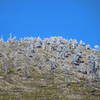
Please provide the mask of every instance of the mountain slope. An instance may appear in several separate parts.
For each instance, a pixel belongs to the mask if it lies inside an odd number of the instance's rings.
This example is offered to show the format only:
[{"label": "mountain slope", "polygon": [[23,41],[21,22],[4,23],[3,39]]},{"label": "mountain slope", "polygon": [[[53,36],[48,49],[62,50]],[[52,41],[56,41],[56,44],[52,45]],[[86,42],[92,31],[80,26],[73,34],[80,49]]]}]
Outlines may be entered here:
[{"label": "mountain slope", "polygon": [[7,42],[0,42],[0,99],[3,100],[68,100],[99,100],[100,98],[100,51],[90,48],[89,45],[85,45],[81,40],[79,44],[76,40],[66,40],[61,37],[50,37],[52,38],[47,38],[43,40],[39,38],[25,38],[21,40],[15,40],[15,38],[9,38],[11,39]]}]

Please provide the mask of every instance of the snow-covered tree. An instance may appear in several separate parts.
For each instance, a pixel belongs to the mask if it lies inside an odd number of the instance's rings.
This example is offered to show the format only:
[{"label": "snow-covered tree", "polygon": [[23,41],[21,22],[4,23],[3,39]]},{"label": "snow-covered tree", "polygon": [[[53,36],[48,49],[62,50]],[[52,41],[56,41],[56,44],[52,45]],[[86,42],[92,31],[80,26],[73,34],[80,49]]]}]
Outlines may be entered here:
[{"label": "snow-covered tree", "polygon": [[85,44],[81,39],[79,43],[81,46],[84,46]]},{"label": "snow-covered tree", "polygon": [[16,41],[16,36],[13,36],[13,34],[11,32],[7,42],[9,42],[14,43],[12,42]]},{"label": "snow-covered tree", "polygon": [[100,46],[99,45],[95,45],[94,48],[98,50],[100,49]]}]

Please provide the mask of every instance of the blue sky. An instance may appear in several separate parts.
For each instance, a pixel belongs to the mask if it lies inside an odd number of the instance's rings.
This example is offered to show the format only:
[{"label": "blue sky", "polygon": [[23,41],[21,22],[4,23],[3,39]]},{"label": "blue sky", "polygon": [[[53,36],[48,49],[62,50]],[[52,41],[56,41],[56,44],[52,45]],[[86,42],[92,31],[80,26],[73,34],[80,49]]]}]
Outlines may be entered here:
[{"label": "blue sky", "polygon": [[83,40],[83,41],[92,45],[96,44],[100,45],[100,0],[0,0],[0,35],[1,33],[6,41],[9,36],[9,33],[12,33],[16,35],[18,39],[21,37],[27,36],[31,36],[35,37],[40,36],[41,38],[55,36],[62,36],[66,38],[71,38],[79,40]]}]

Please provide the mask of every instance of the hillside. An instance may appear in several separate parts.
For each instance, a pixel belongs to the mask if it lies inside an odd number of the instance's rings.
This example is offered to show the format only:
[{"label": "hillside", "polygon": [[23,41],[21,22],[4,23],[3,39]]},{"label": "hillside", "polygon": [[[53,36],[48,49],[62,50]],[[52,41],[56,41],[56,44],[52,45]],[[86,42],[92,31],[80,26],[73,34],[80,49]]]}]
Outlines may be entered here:
[{"label": "hillside", "polygon": [[0,100],[100,100],[100,50],[98,50],[91,48],[87,45],[81,41],[79,43],[75,40],[70,39],[70,40],[65,39],[61,37],[52,37],[50,38],[43,39],[37,38],[26,38],[19,40],[14,39],[16,38],[11,38],[6,42],[0,41]]}]

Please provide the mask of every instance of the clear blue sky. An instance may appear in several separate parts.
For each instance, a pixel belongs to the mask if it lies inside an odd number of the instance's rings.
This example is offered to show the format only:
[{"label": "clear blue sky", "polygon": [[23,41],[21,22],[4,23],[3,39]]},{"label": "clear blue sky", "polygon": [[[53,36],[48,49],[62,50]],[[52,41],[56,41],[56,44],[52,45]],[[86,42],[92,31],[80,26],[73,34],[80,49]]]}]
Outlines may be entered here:
[{"label": "clear blue sky", "polygon": [[11,33],[14,33],[17,37],[18,38],[26,36],[39,36],[43,38],[45,37],[56,36],[62,36],[66,38],[74,38],[72,39],[82,40],[92,45],[96,44],[100,45],[100,0],[0,0],[0,32],[4,37],[5,41],[8,37],[10,32]]}]

